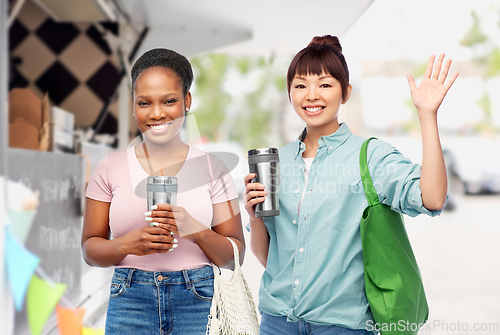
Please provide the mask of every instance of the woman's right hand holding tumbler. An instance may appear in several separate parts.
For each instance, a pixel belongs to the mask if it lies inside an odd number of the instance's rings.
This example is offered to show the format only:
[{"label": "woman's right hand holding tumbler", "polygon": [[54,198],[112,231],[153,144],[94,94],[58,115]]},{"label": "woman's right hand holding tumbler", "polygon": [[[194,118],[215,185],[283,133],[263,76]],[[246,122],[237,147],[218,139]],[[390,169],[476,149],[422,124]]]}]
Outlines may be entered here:
[{"label": "woman's right hand holding tumbler", "polygon": [[176,247],[177,239],[175,239],[172,232],[162,227],[156,226],[150,226],[148,225],[133,231],[121,237],[120,251],[126,255],[130,254],[140,256],[158,253],[163,253],[171,251]]},{"label": "woman's right hand holding tumbler", "polygon": [[255,205],[264,201],[266,195],[269,193],[263,189],[266,187],[260,183],[256,183],[250,182],[256,177],[256,173],[251,173],[244,177],[245,189],[243,196],[243,201],[245,205],[245,208],[250,217],[250,220],[255,219]]},{"label": "woman's right hand holding tumbler", "polygon": [[244,177],[245,189],[243,196],[243,200],[245,208],[249,215],[251,237],[250,244],[251,249],[256,257],[263,266],[266,267],[269,247],[269,235],[265,226],[263,218],[257,218],[255,215],[255,205],[261,203],[265,200],[268,193],[265,189],[264,185],[260,183],[254,183],[250,181],[256,177],[256,173],[251,173]]}]

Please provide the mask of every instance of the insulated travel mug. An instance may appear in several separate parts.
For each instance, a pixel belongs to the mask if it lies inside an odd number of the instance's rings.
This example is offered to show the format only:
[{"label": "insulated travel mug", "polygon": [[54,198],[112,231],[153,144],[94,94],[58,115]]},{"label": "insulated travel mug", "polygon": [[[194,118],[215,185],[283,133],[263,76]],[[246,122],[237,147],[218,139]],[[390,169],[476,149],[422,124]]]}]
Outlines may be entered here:
[{"label": "insulated travel mug", "polygon": [[258,175],[251,181],[260,183],[264,185],[265,189],[268,193],[264,202],[260,203],[255,206],[255,216],[260,217],[275,216],[279,215],[279,157],[277,148],[262,148],[258,149],[253,149],[248,151],[248,156],[249,172]]},{"label": "insulated travel mug", "polygon": [[152,206],[158,204],[169,204],[176,205],[176,200],[178,188],[177,179],[176,177],[162,176],[149,176],[147,182],[147,210],[150,211]]}]

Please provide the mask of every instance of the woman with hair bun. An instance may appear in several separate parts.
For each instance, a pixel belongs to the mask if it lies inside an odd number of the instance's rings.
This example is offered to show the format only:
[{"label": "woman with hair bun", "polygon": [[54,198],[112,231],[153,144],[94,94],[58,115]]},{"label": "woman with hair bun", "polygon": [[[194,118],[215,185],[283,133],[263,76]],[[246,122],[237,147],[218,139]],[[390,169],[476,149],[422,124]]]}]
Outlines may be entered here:
[{"label": "woman with hair bun", "polygon": [[[373,319],[365,293],[362,251],[359,225],[363,210],[368,206],[359,171],[359,152],[365,138],[353,135],[345,123],[338,124],[339,107],[349,100],[352,88],[349,82],[349,72],[338,37],[328,35],[314,37],[308,46],[297,53],[288,68],[287,83],[289,99],[296,113],[305,122],[305,128],[295,141],[279,149],[280,156],[279,217],[255,218],[254,206],[264,200],[267,193],[262,184],[250,182],[257,175],[249,174],[244,179],[246,186],[244,197],[245,207],[250,217],[251,250],[265,267],[261,282],[259,297],[259,309],[262,314],[260,334],[371,334]],[[432,216],[439,215],[445,203],[447,195],[447,176],[438,132],[437,111],[447,92],[457,77],[457,72],[445,83],[452,60],[443,63],[444,53],[437,60],[432,56],[421,84],[417,87],[413,77],[409,75],[408,80],[414,105],[417,109],[422,132],[423,154],[422,166],[412,163],[388,143],[373,139],[368,147],[368,166],[379,198],[382,203],[391,206],[394,211],[413,216],[423,213]]]},{"label": "woman with hair bun", "polygon": [[[140,143],[106,156],[96,167],[88,184],[82,238],[83,257],[90,266],[115,267],[111,285],[106,321],[106,334],[144,334],[201,335],[206,333],[214,287],[214,276],[212,263],[220,267],[234,268],[233,246],[225,237],[229,237],[238,245],[241,263],[245,248],[236,188],[227,168],[221,160],[183,142],[179,133],[191,104],[192,98],[189,90],[193,80],[193,73],[189,61],[177,52],[166,49],[153,49],[143,54],[135,63],[131,71],[133,108],[135,121],[142,134]],[[146,180],[151,175],[176,176],[178,185],[176,204],[159,204],[147,209]]]}]

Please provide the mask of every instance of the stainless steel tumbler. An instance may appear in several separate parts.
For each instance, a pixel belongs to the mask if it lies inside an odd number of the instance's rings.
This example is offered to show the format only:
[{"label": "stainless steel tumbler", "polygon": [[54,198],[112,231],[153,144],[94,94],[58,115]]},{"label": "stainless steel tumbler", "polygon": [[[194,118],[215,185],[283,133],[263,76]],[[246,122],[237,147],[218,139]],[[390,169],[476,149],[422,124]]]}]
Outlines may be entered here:
[{"label": "stainless steel tumbler", "polygon": [[147,210],[150,211],[152,206],[158,204],[170,204],[175,205],[177,196],[178,186],[176,177],[164,176],[149,176],[147,182]]},{"label": "stainless steel tumbler", "polygon": [[279,157],[277,148],[262,148],[258,149],[253,149],[248,151],[248,156],[249,172],[258,175],[251,181],[260,183],[264,185],[265,189],[268,193],[264,202],[260,203],[255,206],[255,216],[260,217],[275,216],[279,215]]}]

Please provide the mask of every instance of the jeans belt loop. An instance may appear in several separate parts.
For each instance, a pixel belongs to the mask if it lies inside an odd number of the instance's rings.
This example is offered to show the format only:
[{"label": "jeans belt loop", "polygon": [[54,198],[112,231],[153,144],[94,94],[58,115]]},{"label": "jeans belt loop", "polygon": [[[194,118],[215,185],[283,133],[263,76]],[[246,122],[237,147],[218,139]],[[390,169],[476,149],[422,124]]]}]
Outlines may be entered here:
[{"label": "jeans belt loop", "polygon": [[128,273],[125,285],[126,287],[130,287],[131,282],[134,271],[135,273],[135,268],[131,268]]},{"label": "jeans belt loop", "polygon": [[182,270],[182,273],[184,277],[187,287],[187,289],[191,289],[191,283],[190,279],[188,275],[188,271],[186,270]]}]

